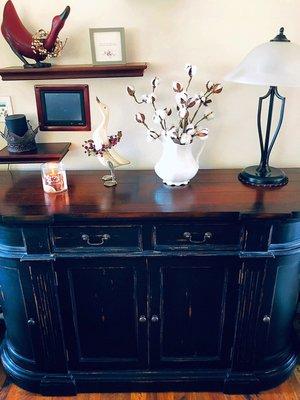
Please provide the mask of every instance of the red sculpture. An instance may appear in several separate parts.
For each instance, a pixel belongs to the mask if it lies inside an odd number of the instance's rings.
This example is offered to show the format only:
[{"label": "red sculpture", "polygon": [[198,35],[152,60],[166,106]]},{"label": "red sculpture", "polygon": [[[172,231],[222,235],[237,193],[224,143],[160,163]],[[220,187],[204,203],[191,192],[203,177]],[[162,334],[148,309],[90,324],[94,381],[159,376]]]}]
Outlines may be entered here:
[{"label": "red sculpture", "polygon": [[[63,47],[62,42],[58,39],[58,35],[70,13],[70,7],[67,6],[63,13],[54,17],[52,23],[51,31],[48,33],[43,30],[39,30],[36,34],[32,35],[24,26],[19,17],[11,0],[8,0],[4,8],[1,30],[4,37],[13,51],[24,64],[24,68],[35,67],[50,67],[51,63],[42,63],[48,56],[53,57],[57,57],[60,53]],[[36,64],[30,64],[24,57],[35,60]]]}]

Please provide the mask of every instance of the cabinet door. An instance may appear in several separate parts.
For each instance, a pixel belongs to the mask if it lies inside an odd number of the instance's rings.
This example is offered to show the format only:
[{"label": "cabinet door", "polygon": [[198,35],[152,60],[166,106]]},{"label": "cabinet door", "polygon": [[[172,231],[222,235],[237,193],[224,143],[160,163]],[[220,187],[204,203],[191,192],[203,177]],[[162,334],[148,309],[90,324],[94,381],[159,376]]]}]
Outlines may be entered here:
[{"label": "cabinet door", "polygon": [[247,371],[255,369],[260,370],[267,370],[267,368],[274,368],[275,364],[281,365],[283,359],[289,359],[291,352],[291,347],[293,332],[293,321],[296,310],[299,293],[299,261],[297,255],[293,254],[289,256],[282,255],[270,258],[260,258],[245,260],[241,273],[241,288],[238,315],[238,321],[235,339],[235,351],[232,366],[234,370]]},{"label": "cabinet door", "polygon": [[0,279],[1,303],[7,329],[4,345],[9,355],[17,365],[25,370],[35,370],[52,373],[65,372],[67,368],[63,342],[56,288],[55,276],[51,262],[40,260],[21,263],[17,260],[2,259],[0,267]]},{"label": "cabinet door", "polygon": [[115,259],[99,258],[93,260],[63,261],[57,262],[58,285],[60,294],[65,334],[69,356],[70,367],[75,369],[116,368],[141,367],[146,363],[147,355],[146,335],[147,331],[146,311],[146,269],[143,261],[139,259]]},{"label": "cabinet door", "polygon": [[238,264],[235,259],[226,257],[184,257],[164,259],[151,263],[151,282],[150,321],[151,365],[159,367],[197,367],[208,367],[212,366],[225,367],[229,364],[233,339],[238,292]]}]

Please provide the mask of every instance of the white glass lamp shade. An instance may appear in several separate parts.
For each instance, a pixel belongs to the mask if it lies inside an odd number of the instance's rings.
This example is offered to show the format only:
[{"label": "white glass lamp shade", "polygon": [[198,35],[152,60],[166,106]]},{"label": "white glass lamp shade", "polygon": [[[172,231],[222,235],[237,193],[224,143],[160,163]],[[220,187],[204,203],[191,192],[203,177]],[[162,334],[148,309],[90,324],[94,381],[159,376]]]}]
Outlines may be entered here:
[{"label": "white glass lamp shade", "polygon": [[271,41],[255,47],[236,68],[229,74],[225,78],[226,81],[230,81],[240,83],[258,85],[276,86],[295,87],[300,86],[300,46],[291,42],[279,41]]}]

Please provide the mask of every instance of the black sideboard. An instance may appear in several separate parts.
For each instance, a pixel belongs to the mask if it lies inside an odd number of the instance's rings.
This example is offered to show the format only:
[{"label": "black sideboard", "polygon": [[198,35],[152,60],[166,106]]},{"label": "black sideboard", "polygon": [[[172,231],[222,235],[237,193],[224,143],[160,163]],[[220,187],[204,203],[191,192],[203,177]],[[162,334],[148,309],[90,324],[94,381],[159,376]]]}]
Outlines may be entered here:
[{"label": "black sideboard", "polygon": [[296,363],[292,324],[296,308],[299,288],[300,242],[300,169],[288,170],[290,182],[286,187],[274,189],[250,188],[239,183],[234,170],[202,170],[188,187],[172,188],[164,186],[152,171],[119,171],[119,185],[113,188],[103,188],[98,171],[68,172],[69,192],[57,195],[43,194],[39,172],[0,172],[0,271],[1,299],[7,330],[1,349],[1,358],[5,369],[16,384],[28,390],[53,395],[74,394],[78,392],[159,391],[213,390],[228,392],[255,392],[278,385],[290,375]]}]

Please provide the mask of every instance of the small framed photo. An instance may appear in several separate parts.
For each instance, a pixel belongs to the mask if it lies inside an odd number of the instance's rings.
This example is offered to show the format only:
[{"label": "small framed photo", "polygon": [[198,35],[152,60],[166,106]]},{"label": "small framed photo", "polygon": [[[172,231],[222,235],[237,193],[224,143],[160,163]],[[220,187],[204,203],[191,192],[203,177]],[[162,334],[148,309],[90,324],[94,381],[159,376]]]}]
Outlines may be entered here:
[{"label": "small framed photo", "polygon": [[124,28],[90,28],[90,40],[91,44],[92,60],[94,65],[124,64],[126,63],[125,38],[125,32]]},{"label": "small framed photo", "polygon": [[11,98],[8,96],[0,96],[0,123],[5,123],[5,117],[8,115],[12,115],[13,113]]},{"label": "small framed photo", "polygon": [[87,131],[91,130],[90,106],[89,95],[89,89],[88,85],[35,85],[35,91],[36,101],[40,131]]}]

